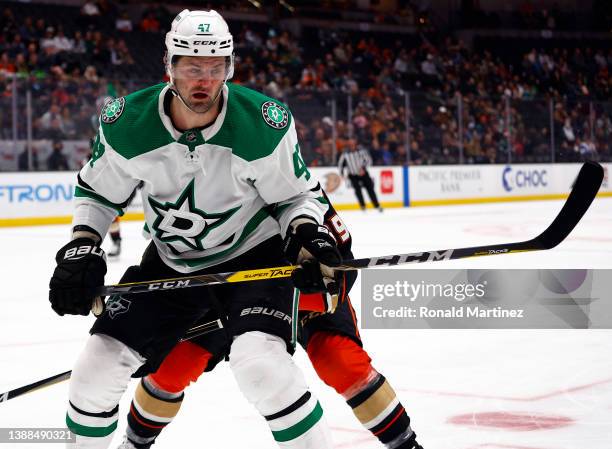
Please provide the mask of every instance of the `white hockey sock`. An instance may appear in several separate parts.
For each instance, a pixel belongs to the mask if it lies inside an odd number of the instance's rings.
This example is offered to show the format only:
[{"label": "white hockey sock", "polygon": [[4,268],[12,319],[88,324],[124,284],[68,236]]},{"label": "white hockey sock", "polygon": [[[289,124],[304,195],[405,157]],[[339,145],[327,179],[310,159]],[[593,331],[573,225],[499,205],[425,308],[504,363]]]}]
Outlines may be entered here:
[{"label": "white hockey sock", "polygon": [[136,352],[114,338],[101,334],[95,334],[90,336],[83,351],[77,361],[72,373],[69,390],[69,405],[66,417],[66,422],[69,429],[76,434],[76,443],[67,444],[68,449],[106,449],[111,442],[118,420],[118,403],[128,384],[131,376],[144,361]]},{"label": "white hockey sock", "polygon": [[296,449],[326,449],[332,447],[331,434],[323,416],[323,411],[318,401],[308,390],[302,374],[286,350],[285,342],[279,337],[261,332],[248,332],[235,338],[230,351],[230,364],[240,389],[245,396],[267,420],[274,437],[280,447]]}]

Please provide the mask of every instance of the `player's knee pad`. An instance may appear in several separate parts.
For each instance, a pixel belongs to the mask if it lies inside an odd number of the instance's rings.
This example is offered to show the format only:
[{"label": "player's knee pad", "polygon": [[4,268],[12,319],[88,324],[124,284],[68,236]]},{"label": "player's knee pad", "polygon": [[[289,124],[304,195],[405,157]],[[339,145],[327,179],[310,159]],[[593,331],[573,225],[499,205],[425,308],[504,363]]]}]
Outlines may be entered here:
[{"label": "player's knee pad", "polygon": [[69,406],[66,420],[69,428],[78,436],[93,437],[105,437],[111,434],[117,426],[118,408],[118,403],[130,380],[131,376],[145,360],[135,351],[116,339],[102,334],[94,334],[89,338],[83,351],[79,357],[72,372],[69,390]]},{"label": "player's knee pad", "polygon": [[284,340],[279,337],[261,332],[248,332],[235,338],[232,344],[230,352],[230,365],[240,389],[247,399],[264,415],[273,414],[285,407],[305,393],[307,389],[302,373],[296,366],[287,350]]},{"label": "player's knee pad", "polygon": [[307,352],[313,366],[319,377],[328,385],[335,389],[339,394],[346,395],[360,385],[366,384],[376,372],[371,365],[371,359],[365,350],[354,341],[347,336],[325,332],[317,332],[308,340]]},{"label": "player's knee pad", "polygon": [[189,341],[182,341],[176,345],[166,357],[156,372],[149,377],[157,387],[165,391],[173,393],[178,393],[184,390],[191,382],[195,382],[198,378],[205,370],[212,354],[200,346]]},{"label": "player's knee pad", "polygon": [[303,376],[287,351],[285,342],[281,338],[261,332],[248,332],[239,336],[234,340],[230,350],[230,365],[241,391],[266,419],[276,441],[282,447],[301,449],[319,448],[323,449],[332,447],[329,429],[322,418],[323,412],[319,402],[308,390]]}]

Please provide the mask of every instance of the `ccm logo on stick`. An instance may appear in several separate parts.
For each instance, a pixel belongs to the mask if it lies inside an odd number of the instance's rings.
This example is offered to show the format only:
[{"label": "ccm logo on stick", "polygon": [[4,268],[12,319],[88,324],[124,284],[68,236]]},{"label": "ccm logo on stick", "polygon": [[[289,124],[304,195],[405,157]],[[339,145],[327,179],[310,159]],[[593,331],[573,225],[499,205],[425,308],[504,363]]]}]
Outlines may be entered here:
[{"label": "ccm logo on stick", "polygon": [[190,280],[185,280],[181,281],[171,281],[155,283],[150,284],[148,287],[149,290],[159,290],[168,289],[181,288],[188,287],[190,283]]}]

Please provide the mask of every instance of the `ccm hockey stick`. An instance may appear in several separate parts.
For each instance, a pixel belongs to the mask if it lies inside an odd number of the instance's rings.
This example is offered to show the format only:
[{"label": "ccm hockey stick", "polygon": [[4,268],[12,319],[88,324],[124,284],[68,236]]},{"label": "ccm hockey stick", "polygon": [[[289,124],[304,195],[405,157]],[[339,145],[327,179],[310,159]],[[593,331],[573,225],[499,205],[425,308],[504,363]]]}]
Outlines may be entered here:
[{"label": "ccm hockey stick", "polygon": [[[22,395],[34,392],[40,389],[45,388],[69,379],[71,375],[72,371],[70,370],[38,381],[0,394],[0,403],[10,400]],[[188,330],[185,335],[181,340],[182,341],[188,340],[214,331],[223,327],[221,320],[215,320],[194,327]]]},{"label": "ccm hockey stick", "polygon": [[[604,175],[603,168],[597,162],[586,162],[581,168],[570,193],[560,212],[547,229],[533,239],[520,242],[433,251],[429,251],[347,260],[337,269],[344,270],[355,270],[373,267],[450,260],[492,255],[544,250],[553,248],[563,241],[576,226],[590,206],[600,188]],[[100,296],[133,294],[154,291],[240,282],[272,279],[289,277],[298,266],[287,266],[212,274],[206,274],[184,277],[104,286],[96,289],[95,294]]]}]

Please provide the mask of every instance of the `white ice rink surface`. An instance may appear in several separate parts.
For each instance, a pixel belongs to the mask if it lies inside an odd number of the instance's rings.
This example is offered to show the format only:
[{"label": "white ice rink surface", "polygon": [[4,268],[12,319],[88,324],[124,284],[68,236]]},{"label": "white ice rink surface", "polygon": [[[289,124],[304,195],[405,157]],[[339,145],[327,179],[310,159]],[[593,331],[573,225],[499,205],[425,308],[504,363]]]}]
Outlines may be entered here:
[{"label": "white ice rink surface", "polygon": [[[612,330],[363,330],[362,337],[376,367],[391,381],[412,419],[412,425],[425,449],[612,449]],[[53,269],[55,252],[68,239],[68,226],[0,228],[0,393],[70,369],[85,341],[92,317],[55,316],[47,300],[47,282]],[[356,257],[517,241],[533,237],[548,225],[561,207],[560,201],[387,210],[383,213],[341,212],[352,233]],[[162,434],[155,449],[276,448],[265,422],[239,393],[227,364],[222,364],[189,389],[179,416]],[[612,268],[612,199],[597,200],[572,235],[555,250],[430,264],[427,268]],[[0,427],[63,427],[67,395],[67,381],[0,404]],[[375,449],[382,446],[359,425],[344,401],[318,379],[301,348],[295,356],[323,405],[337,448]],[[126,266],[137,263],[146,243],[140,235],[141,223],[130,222],[122,225],[124,251],[119,261],[109,263],[108,283],[117,282]],[[120,427],[111,447],[116,448],[125,426],[125,417],[136,381],[132,383],[122,401]],[[359,311],[360,287],[357,283],[351,296]],[[0,445],[0,447],[41,448],[43,444]]]}]

